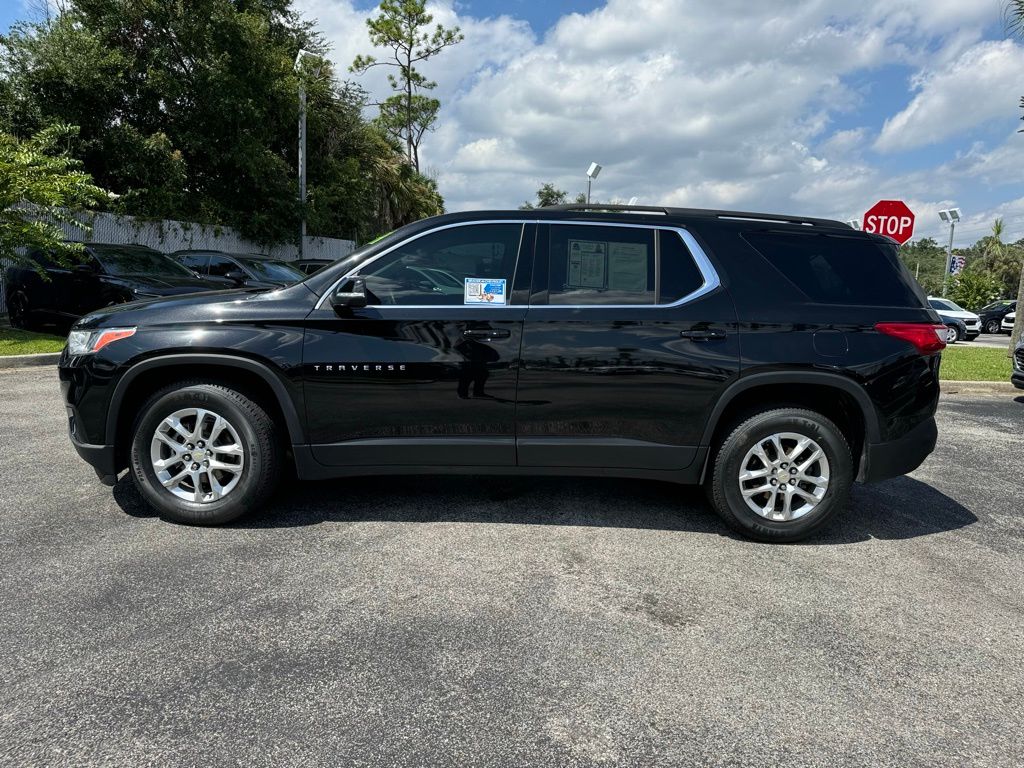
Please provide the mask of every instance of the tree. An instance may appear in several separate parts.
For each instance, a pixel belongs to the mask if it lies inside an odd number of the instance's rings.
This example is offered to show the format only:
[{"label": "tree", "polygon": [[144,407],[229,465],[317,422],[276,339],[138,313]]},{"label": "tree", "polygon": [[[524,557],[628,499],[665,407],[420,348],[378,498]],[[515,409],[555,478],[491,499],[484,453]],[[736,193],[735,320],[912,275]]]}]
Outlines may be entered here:
[{"label": "tree", "polygon": [[88,225],[73,217],[72,211],[93,207],[104,198],[104,191],[92,183],[91,177],[80,169],[81,163],[69,157],[59,145],[66,144],[78,131],[72,126],[54,125],[23,141],[7,133],[0,133],[0,257],[15,263],[28,263],[42,271],[41,267],[25,257],[26,253],[37,249],[46,252],[55,262],[69,267],[83,250],[81,244],[64,243],[65,235],[61,223],[87,232]]},{"label": "tree", "polygon": [[[299,48],[324,54],[327,48],[314,28],[291,10],[291,0],[75,0],[44,23],[18,24],[0,42],[0,128],[25,138],[53,123],[80,125],[81,129],[68,148],[98,185],[118,195],[104,206],[118,213],[233,226],[251,238],[268,243],[295,241],[299,227],[296,130],[299,75],[292,68]],[[306,81],[309,161],[307,218],[311,233],[360,240],[379,232],[385,222],[408,223],[407,217],[444,210],[435,185],[421,177],[408,179],[405,189],[417,199],[384,211],[381,201],[391,181],[377,172],[402,151],[361,115],[367,101],[365,92],[349,83],[339,83],[327,65],[319,77]]]},{"label": "tree", "polygon": [[[1021,339],[1024,334],[1024,313],[1019,309],[1024,306],[1024,259],[1022,259],[1017,290],[1017,302],[1018,310],[1015,316],[1015,323],[1011,333],[1011,342],[1008,353],[1012,357],[1014,350],[1014,342]],[[1009,31],[1024,36],[1024,0],[1011,0],[1007,6],[1009,25]],[[1020,107],[1024,110],[1024,97],[1021,97]]]},{"label": "tree", "polygon": [[536,207],[541,207],[565,204],[567,200],[567,192],[559,189],[552,183],[546,181],[537,191],[537,201],[536,205],[526,200],[519,208],[522,210],[532,209]]},{"label": "tree", "polygon": [[349,70],[360,75],[373,67],[382,66],[394,68],[398,74],[388,73],[388,81],[395,94],[379,104],[380,112],[379,123],[386,132],[405,145],[408,162],[419,172],[419,146],[423,136],[434,125],[440,105],[438,100],[424,95],[419,91],[435,89],[437,83],[424,77],[415,66],[432,58],[447,48],[463,40],[464,36],[458,27],[448,29],[438,23],[431,33],[426,30],[433,21],[433,16],[425,11],[425,0],[381,0],[379,15],[366,20],[371,42],[377,47],[391,48],[393,60],[380,61],[370,55],[357,55]]},{"label": "tree", "polygon": [[979,270],[965,270],[956,276],[949,287],[948,296],[954,302],[970,311],[977,311],[992,301],[1005,295],[1001,282],[987,272]]},{"label": "tree", "polygon": [[933,238],[924,238],[901,246],[899,250],[899,257],[914,276],[927,294],[934,295],[941,292],[946,259],[946,251]]}]

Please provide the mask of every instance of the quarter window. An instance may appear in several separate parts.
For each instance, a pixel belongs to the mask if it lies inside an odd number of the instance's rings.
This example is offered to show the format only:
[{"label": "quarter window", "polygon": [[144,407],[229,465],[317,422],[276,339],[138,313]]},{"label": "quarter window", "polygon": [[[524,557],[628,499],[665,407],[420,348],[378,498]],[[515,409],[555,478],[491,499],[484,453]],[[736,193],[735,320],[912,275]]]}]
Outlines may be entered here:
[{"label": "quarter window", "polygon": [[704,282],[704,278],[678,233],[671,231],[619,226],[552,225],[550,229],[549,250],[549,303],[553,305],[648,305],[672,303],[700,288]]},{"label": "quarter window", "polygon": [[[522,232],[522,224],[479,224],[456,227],[431,233],[402,244],[394,250],[369,264],[358,273],[365,281],[370,303],[376,305],[473,305],[486,303],[489,295],[491,305],[508,304]],[[487,287],[494,289],[489,294],[482,291]]]}]

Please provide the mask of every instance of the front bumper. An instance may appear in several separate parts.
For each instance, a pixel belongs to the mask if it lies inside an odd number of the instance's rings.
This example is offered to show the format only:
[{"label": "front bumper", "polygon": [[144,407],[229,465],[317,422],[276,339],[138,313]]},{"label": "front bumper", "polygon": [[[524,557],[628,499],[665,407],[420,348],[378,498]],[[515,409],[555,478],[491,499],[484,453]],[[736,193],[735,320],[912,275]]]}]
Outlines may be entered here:
[{"label": "front bumper", "polygon": [[917,468],[934,449],[937,441],[937,427],[934,417],[930,417],[898,439],[887,442],[866,444],[858,479],[864,482],[874,482],[903,475]]},{"label": "front bumper", "polygon": [[1024,371],[1014,371],[1011,375],[1011,382],[1016,388],[1020,389],[1024,389]]},{"label": "front bumper", "polygon": [[72,434],[71,440],[74,447],[79,456],[93,467],[100,481],[105,485],[112,486],[116,484],[117,474],[114,446],[102,445],[95,445],[78,442]]}]

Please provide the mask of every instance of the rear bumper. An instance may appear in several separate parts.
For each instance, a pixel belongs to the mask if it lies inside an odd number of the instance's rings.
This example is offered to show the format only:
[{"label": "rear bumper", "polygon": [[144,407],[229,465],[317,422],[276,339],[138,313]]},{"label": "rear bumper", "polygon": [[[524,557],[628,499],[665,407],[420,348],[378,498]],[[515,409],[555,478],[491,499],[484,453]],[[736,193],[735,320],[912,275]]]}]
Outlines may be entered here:
[{"label": "rear bumper", "polygon": [[858,479],[864,482],[873,482],[903,475],[917,468],[934,449],[937,439],[937,428],[934,417],[930,417],[915,428],[896,440],[880,443],[870,443],[866,445]]}]

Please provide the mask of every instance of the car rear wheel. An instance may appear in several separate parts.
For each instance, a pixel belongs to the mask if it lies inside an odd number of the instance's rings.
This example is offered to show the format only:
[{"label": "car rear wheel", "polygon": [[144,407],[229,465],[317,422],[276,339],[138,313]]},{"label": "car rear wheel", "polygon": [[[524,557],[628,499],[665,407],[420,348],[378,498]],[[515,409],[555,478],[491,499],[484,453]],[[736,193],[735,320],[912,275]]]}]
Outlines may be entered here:
[{"label": "car rear wheel", "polygon": [[8,313],[10,322],[13,328],[27,330],[30,328],[30,310],[27,296],[21,291],[16,291],[8,296]]},{"label": "car rear wheel", "polygon": [[1000,320],[989,320],[985,325],[985,331],[990,334],[994,334],[999,333],[1000,329]]},{"label": "car rear wheel", "polygon": [[820,528],[838,511],[845,507],[853,477],[853,460],[847,440],[833,422],[817,412],[793,408],[783,408],[755,414],[740,424],[718,445],[707,489],[712,505],[723,520],[733,529],[753,539],[769,542],[791,542],[805,538]]},{"label": "car rear wheel", "polygon": [[281,450],[272,418],[256,401],[233,389],[212,383],[195,381],[176,384],[154,394],[142,408],[135,424],[130,461],[133,479],[143,497],[167,519],[190,525],[217,525],[233,520],[261,505],[276,485],[281,466]]}]

